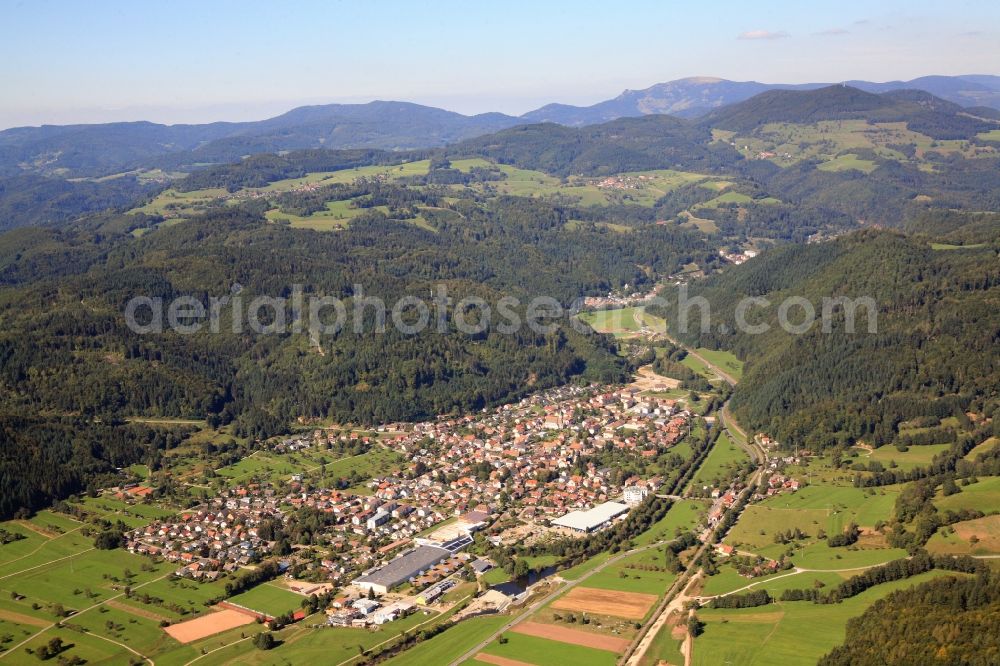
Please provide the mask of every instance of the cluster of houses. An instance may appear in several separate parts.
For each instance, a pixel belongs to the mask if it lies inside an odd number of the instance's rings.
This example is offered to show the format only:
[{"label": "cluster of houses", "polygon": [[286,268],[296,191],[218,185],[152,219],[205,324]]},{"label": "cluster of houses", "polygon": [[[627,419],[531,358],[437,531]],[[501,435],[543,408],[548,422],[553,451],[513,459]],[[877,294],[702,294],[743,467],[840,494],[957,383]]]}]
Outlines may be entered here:
[{"label": "cluster of houses", "polygon": [[728,252],[724,249],[719,249],[719,254],[723,260],[724,260],[735,265],[739,265],[758,255],[758,251],[751,249],[745,249],[738,253]]},{"label": "cluster of houses", "polygon": [[[569,529],[585,532],[603,528],[660,488],[659,477],[640,478],[591,462],[606,450],[619,450],[641,457],[654,457],[678,443],[689,431],[692,416],[672,400],[645,396],[633,389],[573,386],[553,389],[484,413],[417,424],[394,424],[380,441],[407,457],[410,467],[397,476],[372,479],[365,494],[306,485],[294,476],[280,491],[268,483],[250,483],[225,489],[196,509],[128,532],[125,546],[131,551],[178,563],[176,575],[207,581],[273,556],[282,527],[301,511],[325,513],[321,532],[311,534],[324,555],[320,560],[294,546],[292,553],[283,556],[282,569],[306,570],[307,578],[352,590],[354,595],[331,606],[327,624],[338,626],[378,625],[406,614],[415,606],[434,603],[455,583],[455,574],[469,567],[479,573],[492,565],[460,551],[473,542],[472,535],[505,514],[543,530]],[[358,437],[321,430],[273,444],[275,451],[286,452],[331,445],[331,438]],[[403,586],[407,595],[400,601],[368,599],[373,594],[384,596]]]},{"label": "cluster of houses", "polygon": [[574,509],[587,508],[621,496],[628,486],[640,485],[646,490],[630,491],[640,493],[658,489],[662,479],[622,478],[619,471],[582,461],[610,447],[630,452],[640,457],[653,458],[679,442],[690,431],[691,413],[680,409],[674,400],[643,396],[632,388],[604,391],[595,388],[563,387],[508,405],[491,413],[419,424],[392,444],[413,463],[409,478],[383,478],[372,481],[374,497],[436,508],[444,514],[460,513],[482,506],[495,506],[502,502],[519,507],[521,519],[551,519]]},{"label": "cluster of houses", "polygon": [[[583,310],[599,310],[629,307],[646,304],[653,300],[661,290],[663,285],[658,283],[651,291],[640,293],[630,293],[628,283],[619,291],[612,291],[602,296],[588,296],[583,299]],[[625,316],[632,317],[631,313],[625,313]]]},{"label": "cluster of houses", "polygon": [[213,580],[222,573],[234,571],[243,566],[247,566],[270,554],[271,544],[260,536],[259,527],[263,521],[280,518],[282,514],[279,499],[271,488],[253,496],[238,489],[214,499],[203,509],[184,513],[171,519],[159,520],[126,534],[126,548],[134,553],[158,557],[182,565],[176,574],[196,579]]},{"label": "cluster of houses", "polygon": [[610,176],[599,180],[596,184],[597,187],[605,189],[626,190],[636,190],[643,189],[647,183],[654,180],[653,176],[638,174],[640,175],[626,175]]}]

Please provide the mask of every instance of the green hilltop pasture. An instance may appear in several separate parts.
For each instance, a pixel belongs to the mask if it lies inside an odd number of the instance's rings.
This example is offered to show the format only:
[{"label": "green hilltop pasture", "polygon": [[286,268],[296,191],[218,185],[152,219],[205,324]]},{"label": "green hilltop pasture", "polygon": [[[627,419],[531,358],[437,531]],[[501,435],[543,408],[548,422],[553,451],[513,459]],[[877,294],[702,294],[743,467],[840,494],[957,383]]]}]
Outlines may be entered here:
[{"label": "green hilltop pasture", "polygon": [[[823,121],[811,124],[789,123],[766,123],[745,136],[729,132],[717,134],[716,140],[732,141],[738,150],[751,158],[766,152],[774,153],[774,157],[764,157],[782,167],[810,159],[821,160],[821,170],[835,171],[849,169],[857,169],[867,172],[875,167],[872,161],[858,159],[857,152],[851,156],[852,151],[872,150],[879,158],[922,163],[927,152],[958,155],[968,158],[996,156],[993,150],[977,150],[964,140],[935,140],[926,135],[910,130],[905,122],[886,122],[870,123],[861,119]],[[915,148],[913,157],[909,158],[898,150],[898,146],[911,145]],[[980,138],[993,141],[997,129]]]},{"label": "green hilltop pasture", "polygon": [[857,154],[848,153],[836,157],[819,165],[817,168],[824,171],[838,171],[857,170],[866,173],[871,173],[876,167],[876,163],[870,160],[860,159]]},{"label": "green hilltop pasture", "polygon": [[945,444],[910,446],[906,452],[899,451],[895,446],[888,445],[877,448],[870,455],[868,459],[881,462],[887,466],[894,461],[901,469],[908,469],[928,465],[935,455],[947,451],[951,445]]},{"label": "green hilltop pasture", "polygon": [[988,513],[1000,510],[1000,476],[978,478],[976,483],[958,486],[962,492],[944,497],[940,491],[934,501],[934,505],[941,511],[959,511],[963,509],[970,509],[979,510]]}]

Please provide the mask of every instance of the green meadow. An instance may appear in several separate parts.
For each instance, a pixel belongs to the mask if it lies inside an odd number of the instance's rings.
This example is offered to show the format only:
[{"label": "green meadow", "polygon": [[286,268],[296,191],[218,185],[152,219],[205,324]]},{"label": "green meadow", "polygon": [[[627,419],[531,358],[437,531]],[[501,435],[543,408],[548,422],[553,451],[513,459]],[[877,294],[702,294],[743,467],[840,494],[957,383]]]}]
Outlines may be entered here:
[{"label": "green meadow", "polygon": [[[693,664],[711,666],[722,664],[779,664],[791,666],[813,664],[823,655],[844,640],[847,620],[859,615],[873,603],[893,590],[907,588],[945,573],[933,571],[908,579],[877,586],[838,604],[816,604],[809,602],[778,602],[764,606],[739,610],[703,609],[698,611],[698,616],[706,623],[705,632],[694,641]],[[815,575],[807,573],[804,582],[811,584]]]},{"label": "green meadow", "polygon": [[705,513],[708,507],[708,502],[703,500],[684,499],[675,501],[665,516],[633,540],[635,546],[644,546],[659,541],[672,539],[680,531],[692,530],[698,525],[700,517]]},{"label": "green meadow", "polygon": [[835,172],[853,170],[860,171],[867,174],[875,170],[877,164],[870,160],[860,159],[857,154],[847,153],[836,157],[819,165],[817,168],[822,171],[830,171]]},{"label": "green meadow", "polygon": [[271,616],[276,616],[299,609],[304,597],[274,583],[265,583],[256,586],[241,594],[231,597],[228,601]]},{"label": "green meadow", "polygon": [[737,468],[749,459],[747,452],[731,441],[727,433],[723,431],[688,485],[688,491],[699,490],[704,486],[710,486],[717,483],[723,485],[730,478]]},{"label": "green meadow", "polygon": [[636,312],[640,309],[633,307],[625,308],[584,312],[578,315],[579,319],[589,325],[596,331],[600,333],[611,334],[617,337],[621,337],[637,332],[640,327],[636,319]]},{"label": "green meadow", "polygon": [[507,642],[500,644],[498,640],[492,642],[482,651],[489,654],[541,666],[565,666],[568,662],[578,666],[612,666],[616,663],[617,655],[612,652],[510,632],[503,634]]},{"label": "green meadow", "polygon": [[723,350],[714,350],[703,348],[699,348],[695,351],[707,361],[721,370],[738,380],[742,378],[744,363],[741,361],[731,352]]},{"label": "green meadow", "polygon": [[449,664],[499,629],[505,622],[510,621],[508,617],[495,615],[471,618],[449,628],[442,633],[385,662],[388,666],[425,666],[431,664]]}]

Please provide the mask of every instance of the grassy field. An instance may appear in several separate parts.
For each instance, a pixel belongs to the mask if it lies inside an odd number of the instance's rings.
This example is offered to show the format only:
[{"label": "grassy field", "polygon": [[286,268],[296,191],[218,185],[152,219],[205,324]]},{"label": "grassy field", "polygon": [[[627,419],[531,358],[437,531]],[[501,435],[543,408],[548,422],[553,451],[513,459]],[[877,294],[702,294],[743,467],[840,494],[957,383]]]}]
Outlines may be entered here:
[{"label": "grassy field", "polygon": [[102,495],[96,498],[88,497],[83,498],[77,503],[89,512],[100,516],[113,522],[120,520],[131,527],[137,527],[146,525],[155,520],[173,515],[175,512],[155,505],[138,502],[131,504],[108,495]]},{"label": "grassy field", "polygon": [[996,141],[1000,142],[1000,129],[995,129],[987,132],[981,133],[977,136],[982,139],[992,141]]},{"label": "grassy field", "polygon": [[735,355],[728,351],[722,350],[712,350],[704,348],[699,348],[695,350],[707,361],[738,380],[742,378],[744,363],[738,359]]},{"label": "grassy field", "polygon": [[431,664],[447,664],[454,660],[499,629],[510,618],[505,616],[483,616],[466,620],[436,636],[389,660],[385,663],[391,666],[423,666]]},{"label": "grassy field", "polygon": [[298,610],[304,597],[276,584],[266,583],[255,586],[245,593],[231,597],[228,601],[271,616],[276,616],[291,611]]},{"label": "grassy field", "polygon": [[866,173],[870,173],[876,169],[876,163],[870,160],[860,159],[857,154],[850,153],[841,155],[821,164],[817,167],[819,170],[835,172],[851,170],[857,170]]},{"label": "grassy field", "polygon": [[617,337],[623,337],[634,333],[640,329],[636,317],[637,307],[626,308],[585,312],[578,314],[579,319],[589,325],[596,331],[600,333],[611,334]]},{"label": "grassy field", "polygon": [[928,465],[934,456],[947,450],[951,446],[947,444],[910,446],[907,451],[901,452],[894,446],[887,445],[875,449],[870,456],[870,460],[879,461],[888,466],[894,461],[901,469],[911,469],[915,467]]},{"label": "grassy field", "polygon": [[[868,169],[870,160],[857,160],[858,150],[870,150],[882,158],[924,165],[924,155],[929,151],[947,154],[959,154],[969,158],[996,155],[993,151],[976,152],[969,142],[957,140],[937,140],[909,129],[905,122],[871,124],[862,120],[845,120],[841,121],[824,121],[810,124],[772,123],[761,126],[748,135],[725,137],[719,136],[720,140],[733,140],[744,155],[756,155],[765,151],[775,153],[769,160],[781,166],[787,166],[808,159],[817,159],[827,164],[835,164],[827,170],[842,170],[846,168]],[[912,160],[890,146],[913,144],[916,150]],[[992,141],[992,132],[988,138]]]},{"label": "grassy field", "polygon": [[939,529],[930,540],[927,545],[928,551],[938,553],[976,555],[992,555],[1000,553],[1000,515],[991,515],[973,520],[959,522]]},{"label": "grassy field", "polygon": [[689,490],[697,489],[719,483],[729,478],[734,470],[749,459],[747,454],[743,449],[732,442],[727,433],[723,432],[718,439],[693,477],[688,487]]},{"label": "grassy field", "polygon": [[709,380],[716,379],[717,375],[707,364],[690,354],[688,354],[681,362],[685,366]]},{"label": "grassy field", "polygon": [[[540,666],[565,666],[568,662],[578,666],[614,666],[617,655],[612,652],[510,632],[504,634],[507,643],[501,644],[497,641],[492,642],[483,652]],[[424,662],[428,663],[446,663],[444,662]]]},{"label": "grassy field", "polygon": [[684,663],[684,658],[680,650],[682,641],[673,638],[669,629],[665,627],[654,636],[639,666],[658,666],[664,662],[675,665],[680,665]]},{"label": "grassy field", "polygon": [[610,558],[610,553],[605,552],[588,559],[581,563],[573,567],[561,571],[559,575],[565,579],[570,580],[577,580]]},{"label": "grassy field", "polygon": [[[393,469],[401,459],[400,454],[378,446],[361,455],[338,459],[318,451],[292,454],[280,454],[265,452],[257,452],[232,465],[217,470],[217,474],[237,483],[243,483],[255,477],[272,481],[277,480],[286,480],[293,474],[322,473],[322,481],[332,481],[337,478],[349,476],[354,470],[363,476],[368,477]],[[327,463],[321,462],[325,458]]]},{"label": "grassy field", "polygon": [[878,586],[838,604],[819,605],[808,602],[780,602],[762,607],[734,610],[720,610],[704,609],[698,612],[700,618],[707,623],[704,634],[694,640],[693,663],[714,666],[720,664],[780,664],[784,665],[813,664],[824,654],[844,640],[847,620],[860,614],[879,598],[896,589],[906,588],[944,574],[937,570],[908,579]]},{"label": "grassy field", "polygon": [[961,492],[956,494],[945,497],[939,492],[934,501],[939,510],[950,510],[957,511],[963,509],[976,509],[986,512],[997,511],[1000,507],[1000,477],[980,477],[976,483],[965,486],[959,485]]},{"label": "grassy field", "polygon": [[646,567],[664,567],[665,555],[661,548],[653,548],[629,556],[586,578],[585,586],[590,587],[627,592],[634,592],[654,594],[663,594],[677,577],[668,571],[647,570]]},{"label": "grassy field", "polygon": [[660,520],[632,541],[637,546],[644,546],[662,540],[674,538],[678,530],[683,531],[693,529],[697,526],[700,517],[708,509],[707,501],[686,499],[674,502],[667,514]]}]

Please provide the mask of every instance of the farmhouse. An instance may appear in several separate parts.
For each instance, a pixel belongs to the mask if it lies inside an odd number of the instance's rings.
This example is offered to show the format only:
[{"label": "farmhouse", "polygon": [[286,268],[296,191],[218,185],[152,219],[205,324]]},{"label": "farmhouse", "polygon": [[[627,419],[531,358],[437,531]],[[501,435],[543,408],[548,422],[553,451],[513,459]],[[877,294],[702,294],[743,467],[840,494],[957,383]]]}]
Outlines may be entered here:
[{"label": "farmhouse", "polygon": [[452,555],[452,551],[436,546],[422,545],[394,559],[382,566],[353,581],[354,585],[363,589],[369,589],[379,594],[384,594],[394,587],[403,583],[423,573]]},{"label": "farmhouse", "polygon": [[605,502],[585,511],[573,511],[552,521],[552,525],[587,533],[597,530],[607,525],[615,518],[628,512],[630,507],[628,505],[616,502]]}]

